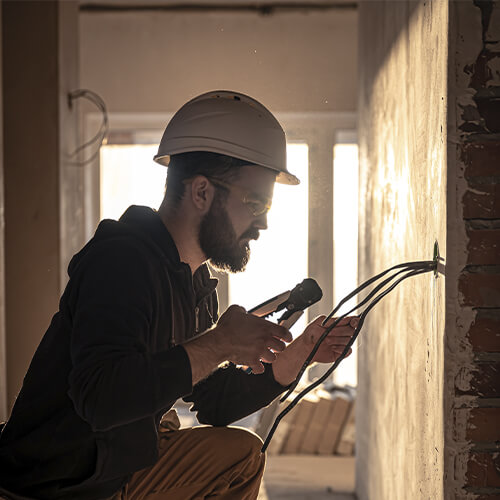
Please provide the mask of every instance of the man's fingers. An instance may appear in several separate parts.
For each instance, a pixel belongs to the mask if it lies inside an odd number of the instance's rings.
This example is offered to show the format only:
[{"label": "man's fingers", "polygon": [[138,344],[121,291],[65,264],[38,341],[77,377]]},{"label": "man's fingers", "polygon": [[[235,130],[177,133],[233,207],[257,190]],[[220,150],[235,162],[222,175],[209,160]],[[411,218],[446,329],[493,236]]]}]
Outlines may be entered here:
[{"label": "man's fingers", "polygon": [[277,355],[272,352],[273,351],[267,350],[261,355],[261,360],[264,362],[268,363],[272,363],[277,360]]},{"label": "man's fingers", "polygon": [[280,340],[272,337],[268,340],[267,345],[268,348],[271,349],[276,352],[281,352],[285,350],[286,348],[286,344]]},{"label": "man's fingers", "polygon": [[264,373],[265,370],[263,364],[259,362],[259,363],[250,364],[249,366],[251,369],[252,373],[256,374],[260,374]]},{"label": "man's fingers", "polygon": [[[346,346],[338,348],[333,348],[331,349],[332,351],[336,356],[336,357],[340,356],[344,351],[345,347]],[[351,347],[345,357],[349,356],[352,352],[352,348]]]},{"label": "man's fingers", "polygon": [[263,320],[269,323],[269,327],[268,332],[274,337],[278,339],[280,339],[288,343],[292,341],[293,337],[289,330],[282,326],[269,322],[267,320]]},{"label": "man's fingers", "polygon": [[326,343],[331,345],[336,344],[346,344],[351,340],[352,336],[350,335],[334,335],[330,336],[330,335],[326,337],[325,341]]},{"label": "man's fingers", "polygon": [[[357,316],[349,316],[340,320],[338,324],[337,324],[335,328],[338,328],[344,326],[348,326],[352,328],[356,328],[358,326],[359,322],[359,317]],[[326,327],[332,326],[337,319],[338,318],[332,318],[327,322]]]},{"label": "man's fingers", "polygon": [[228,308],[226,312],[235,312],[246,313],[246,312],[245,308],[239,305],[233,304]]}]

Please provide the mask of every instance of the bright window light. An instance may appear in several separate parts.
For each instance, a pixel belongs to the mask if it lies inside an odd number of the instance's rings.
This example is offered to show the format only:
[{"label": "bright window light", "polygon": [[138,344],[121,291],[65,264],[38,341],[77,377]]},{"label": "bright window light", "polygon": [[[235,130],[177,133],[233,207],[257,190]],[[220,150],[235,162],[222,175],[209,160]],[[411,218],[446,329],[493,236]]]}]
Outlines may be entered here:
[{"label": "bright window light", "polygon": [[164,194],[167,169],[153,161],[153,157],[156,153],[158,145],[106,145],[101,148],[100,169],[100,211],[101,219],[107,218],[118,219],[131,204],[144,205],[157,209],[161,203]]},{"label": "bright window light", "polygon": [[[336,144],[334,148],[334,298],[335,304],[357,287],[358,227],[358,144]],[[356,344],[353,348],[353,354],[342,362],[335,374],[334,379],[337,384],[357,386],[357,367]],[[355,302],[353,298],[339,310],[339,315],[344,313],[354,306]]]},{"label": "bright window light", "polygon": [[[307,261],[308,235],[308,144],[294,144],[287,144],[287,155],[288,169],[300,178],[301,182],[298,186],[275,184],[273,205],[268,215],[268,230],[262,231],[258,240],[251,242],[251,258],[244,273],[229,274],[229,304],[238,304],[249,309],[272,297],[292,288],[307,277],[308,268]],[[291,330],[295,337],[302,332],[306,324],[306,314],[294,326]]]}]

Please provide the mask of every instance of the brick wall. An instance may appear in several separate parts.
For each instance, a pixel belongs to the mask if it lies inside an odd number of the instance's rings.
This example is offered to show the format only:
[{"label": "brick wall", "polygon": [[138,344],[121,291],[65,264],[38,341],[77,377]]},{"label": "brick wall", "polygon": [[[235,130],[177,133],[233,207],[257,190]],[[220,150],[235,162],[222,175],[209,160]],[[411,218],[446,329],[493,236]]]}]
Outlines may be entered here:
[{"label": "brick wall", "polygon": [[454,364],[454,393],[451,397],[453,420],[453,432],[447,445],[453,452],[449,456],[452,467],[448,469],[447,484],[451,486],[447,498],[477,498],[483,500],[500,500],[500,70],[500,4],[490,1],[470,0],[466,2],[450,2],[450,63],[449,102],[451,119],[449,124],[450,162],[449,188],[456,190],[456,205],[449,204],[448,218],[456,217],[456,223],[448,224],[456,236],[457,290],[457,311],[455,325],[449,324],[448,339],[451,345],[450,362]]}]

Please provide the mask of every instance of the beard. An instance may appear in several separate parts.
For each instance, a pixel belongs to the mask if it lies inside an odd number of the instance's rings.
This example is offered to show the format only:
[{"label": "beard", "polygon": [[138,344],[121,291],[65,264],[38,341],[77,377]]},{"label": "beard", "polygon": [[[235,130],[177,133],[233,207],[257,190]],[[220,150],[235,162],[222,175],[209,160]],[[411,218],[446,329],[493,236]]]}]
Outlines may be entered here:
[{"label": "beard", "polygon": [[228,214],[223,204],[220,196],[216,196],[213,201],[209,211],[204,217],[201,222],[198,236],[200,247],[212,266],[219,271],[236,273],[244,270],[249,260],[250,254],[249,242],[241,243],[244,238],[256,239],[260,236],[257,229],[252,228],[247,231],[239,238],[237,238]]}]

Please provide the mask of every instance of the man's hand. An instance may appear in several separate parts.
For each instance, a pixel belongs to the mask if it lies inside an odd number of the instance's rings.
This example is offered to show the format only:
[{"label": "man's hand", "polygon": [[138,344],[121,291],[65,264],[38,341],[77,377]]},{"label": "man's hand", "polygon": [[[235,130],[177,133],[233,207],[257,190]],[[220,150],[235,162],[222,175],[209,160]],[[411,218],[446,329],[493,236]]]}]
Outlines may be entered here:
[{"label": "man's hand", "polygon": [[286,347],[285,342],[291,342],[293,338],[290,332],[285,328],[276,324],[247,313],[241,306],[231,306],[221,317],[216,327],[220,351],[225,353],[226,359],[240,365],[246,365],[250,367],[253,373],[258,374],[265,371],[261,361],[272,364],[277,358],[276,353],[282,352]]},{"label": "man's hand", "polygon": [[[317,341],[327,328],[333,324],[335,318],[330,319],[326,325],[322,326],[325,316],[319,316],[307,326],[303,333],[289,345],[285,351],[279,357],[273,365],[273,372],[276,380],[282,385],[286,386],[294,381],[301,367]],[[321,344],[312,361],[317,362],[332,363],[340,356],[351,337],[359,321],[358,317],[345,317],[328,335]],[[349,350],[349,355],[353,351]]]},{"label": "man's hand", "polygon": [[263,373],[264,369],[262,362],[273,363],[277,358],[277,354],[283,351],[286,347],[285,342],[292,342],[292,337],[289,331],[283,327],[248,313],[241,306],[231,306],[221,317],[216,326],[201,336],[183,344],[191,363],[193,385],[211,373],[221,363],[225,361],[231,361],[236,364],[249,366],[255,374]]},{"label": "man's hand", "polygon": [[[313,362],[332,363],[341,355],[350,339],[358,323],[358,317],[346,317],[340,321],[338,325],[331,331],[321,344],[312,361]],[[330,319],[326,325],[322,326],[325,316],[320,316],[308,325],[302,335],[304,342],[304,348],[308,348],[308,355],[320,337],[325,331],[329,327],[335,322],[335,318]],[[350,348],[348,356],[353,352]]]}]

